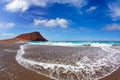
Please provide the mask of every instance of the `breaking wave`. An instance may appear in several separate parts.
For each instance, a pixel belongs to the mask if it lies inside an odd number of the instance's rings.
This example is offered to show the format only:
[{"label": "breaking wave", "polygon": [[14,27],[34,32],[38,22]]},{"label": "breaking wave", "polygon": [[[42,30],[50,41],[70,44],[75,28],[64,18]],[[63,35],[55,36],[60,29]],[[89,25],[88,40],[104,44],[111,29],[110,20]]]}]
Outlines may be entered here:
[{"label": "breaking wave", "polygon": [[73,46],[75,47],[66,47],[64,46],[60,47],[62,45],[58,44],[57,45],[61,45],[56,47],[56,43],[54,46],[50,46],[42,45],[43,46],[32,44],[25,44],[27,45],[22,45],[16,56],[16,59],[19,64],[27,68],[36,72],[54,79],[61,80],[97,80],[106,76],[110,74],[116,70],[119,67],[120,63],[120,51],[117,49],[113,48],[113,46],[112,45],[104,44],[91,44],[91,46],[86,46],[88,47],[82,46],[77,46],[69,44],[66,44],[66,46]]}]

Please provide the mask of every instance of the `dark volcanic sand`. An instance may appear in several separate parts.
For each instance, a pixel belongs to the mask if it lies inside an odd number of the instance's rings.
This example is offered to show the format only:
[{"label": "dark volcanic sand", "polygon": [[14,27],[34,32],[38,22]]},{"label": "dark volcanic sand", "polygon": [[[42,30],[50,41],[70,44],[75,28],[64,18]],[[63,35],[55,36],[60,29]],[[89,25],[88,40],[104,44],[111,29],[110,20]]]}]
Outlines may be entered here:
[{"label": "dark volcanic sand", "polygon": [[[15,57],[17,53],[17,49],[18,51],[19,47],[21,44],[18,44],[19,43],[15,44],[5,44],[7,45],[0,44],[0,80],[53,80],[49,78],[38,74],[23,67],[16,62]],[[110,75],[100,80],[120,80],[120,67],[119,69]]]},{"label": "dark volcanic sand", "polygon": [[110,75],[105,77],[106,78],[99,79],[102,80],[120,80],[120,67],[118,70],[114,72]]},{"label": "dark volcanic sand", "polygon": [[19,48],[20,44],[8,44],[10,45],[6,44],[7,45],[0,44],[0,80],[53,80],[49,78],[38,74],[23,67],[16,62],[15,58],[17,51]]}]

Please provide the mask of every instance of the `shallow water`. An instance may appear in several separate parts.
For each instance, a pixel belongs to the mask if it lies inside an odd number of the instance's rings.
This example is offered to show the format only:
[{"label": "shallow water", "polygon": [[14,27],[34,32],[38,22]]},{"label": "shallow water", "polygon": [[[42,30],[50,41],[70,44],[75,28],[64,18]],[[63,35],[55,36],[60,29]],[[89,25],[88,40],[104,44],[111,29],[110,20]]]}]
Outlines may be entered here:
[{"label": "shallow water", "polygon": [[50,77],[55,79],[62,80],[96,80],[100,78],[104,77],[110,74],[118,68],[120,64],[120,52],[118,49],[114,48],[111,46],[106,46],[94,47],[96,46],[90,47],[92,46],[84,47],[80,46],[74,47],[58,46],[32,45],[23,45],[19,51],[16,57],[17,62],[23,66],[36,72]]}]

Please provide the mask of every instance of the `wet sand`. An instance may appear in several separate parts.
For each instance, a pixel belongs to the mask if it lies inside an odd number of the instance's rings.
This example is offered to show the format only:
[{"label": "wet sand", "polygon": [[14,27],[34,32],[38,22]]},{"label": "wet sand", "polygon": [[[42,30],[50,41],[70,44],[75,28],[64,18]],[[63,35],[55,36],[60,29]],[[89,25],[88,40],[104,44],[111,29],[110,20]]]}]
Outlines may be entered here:
[{"label": "wet sand", "polygon": [[120,66],[119,69],[114,72],[110,75],[105,77],[106,78],[99,79],[102,80],[120,80]]},{"label": "wet sand", "polygon": [[49,78],[38,74],[23,67],[16,62],[15,58],[17,51],[19,48],[20,44],[5,44],[7,45],[3,44],[0,44],[0,80],[53,80]]},{"label": "wet sand", "polygon": [[[110,75],[103,78],[100,80],[120,80],[120,66],[116,71],[111,74]],[[114,48],[120,50],[120,46],[114,46]]]},{"label": "wet sand", "polygon": [[[42,75],[40,75],[23,67],[16,62],[15,57],[17,53],[17,51],[22,44],[18,43],[16,44],[0,44],[0,80],[53,80],[49,78]],[[120,67],[119,69],[110,75],[100,80],[120,80]]]}]

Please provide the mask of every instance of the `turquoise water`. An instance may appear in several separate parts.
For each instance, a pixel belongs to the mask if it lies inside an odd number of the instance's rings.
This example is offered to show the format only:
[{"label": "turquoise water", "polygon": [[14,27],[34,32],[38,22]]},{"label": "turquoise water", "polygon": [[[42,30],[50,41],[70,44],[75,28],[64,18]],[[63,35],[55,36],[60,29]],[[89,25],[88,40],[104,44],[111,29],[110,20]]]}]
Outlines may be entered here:
[{"label": "turquoise water", "polygon": [[43,44],[54,45],[87,45],[96,44],[99,45],[97,44],[101,45],[99,44],[112,45],[120,45],[120,41],[48,41],[44,42],[38,41],[31,41],[27,43],[34,44],[41,44],[45,45]]}]

